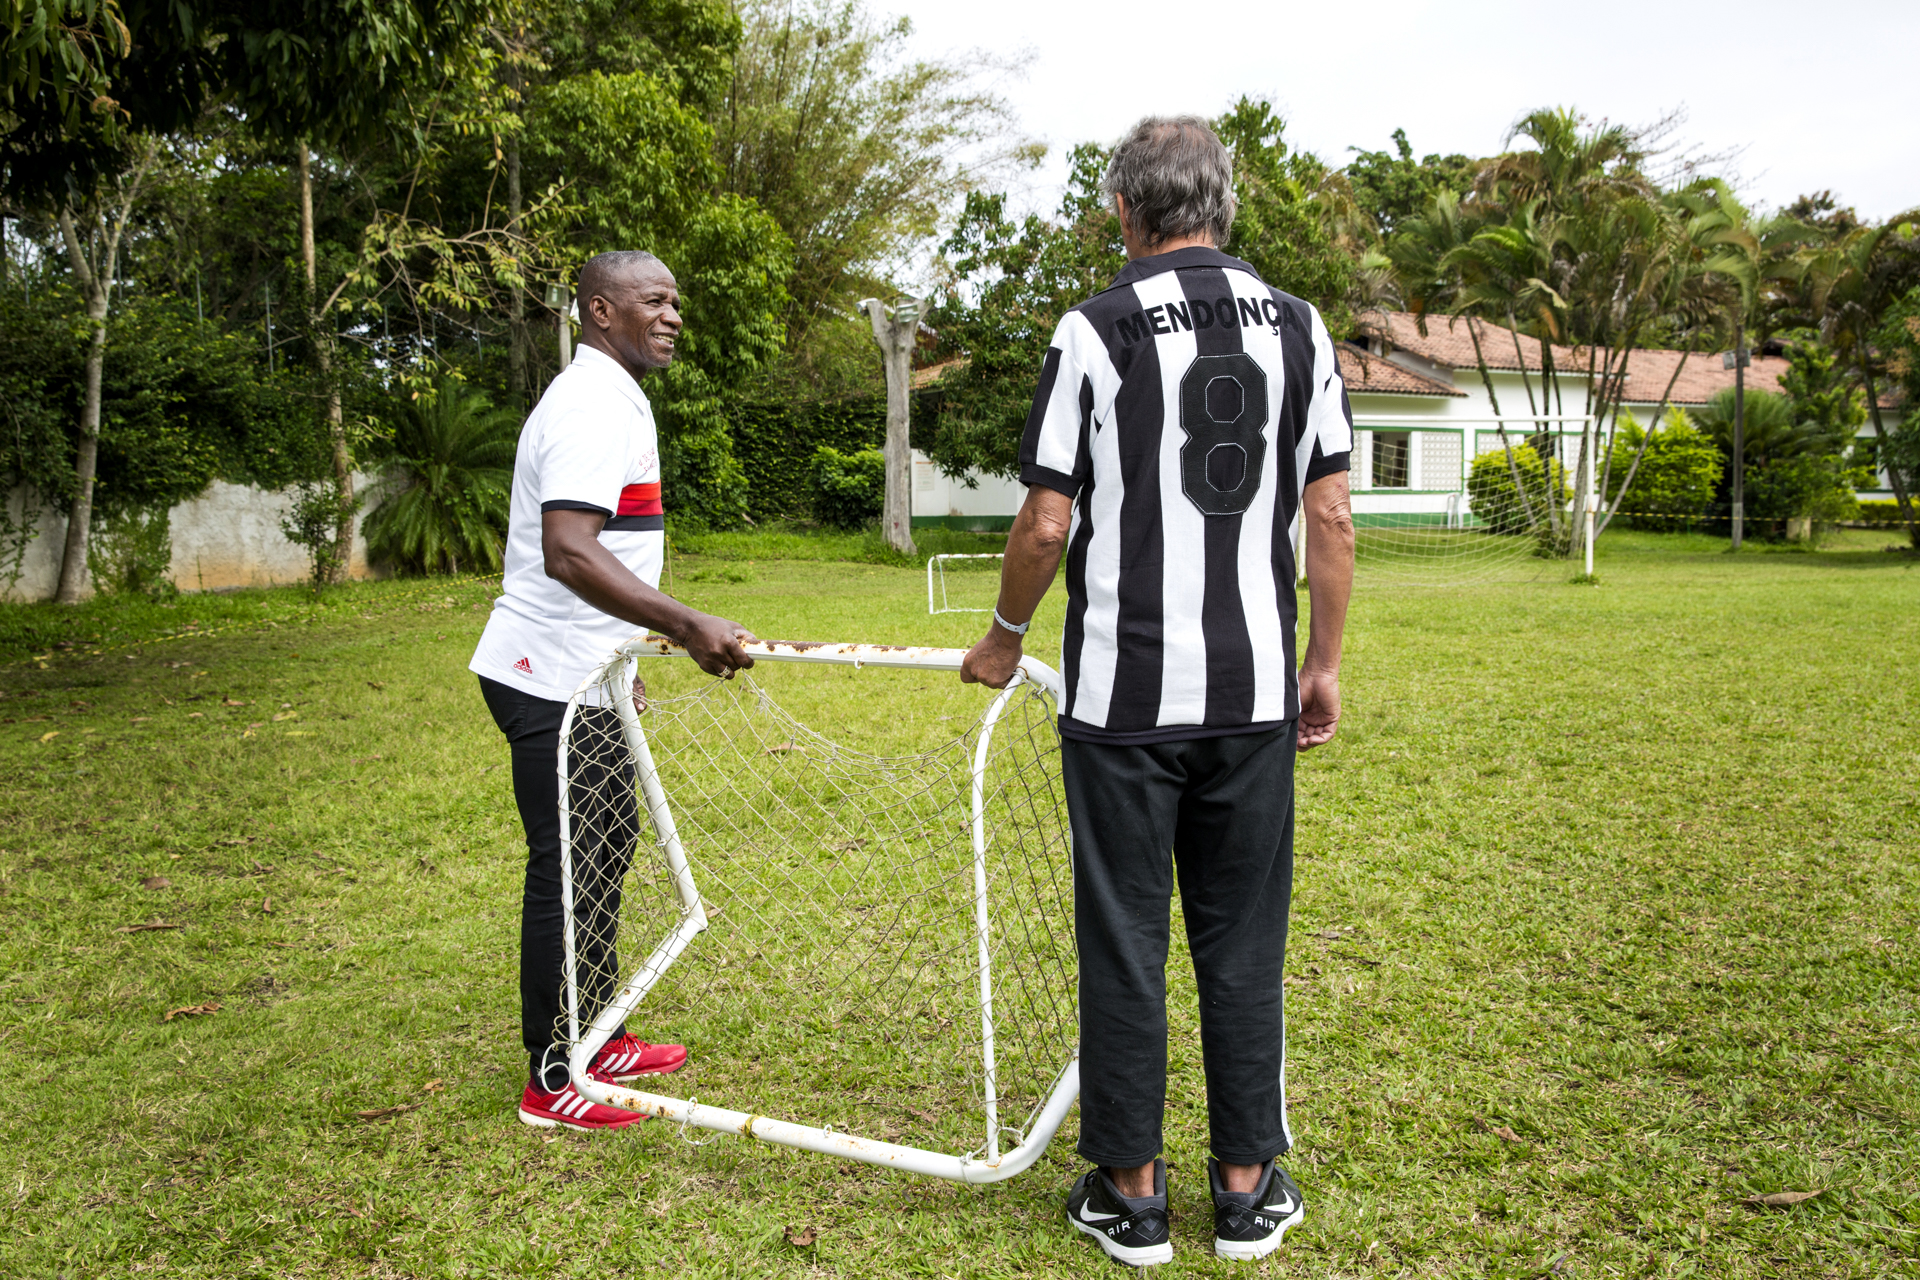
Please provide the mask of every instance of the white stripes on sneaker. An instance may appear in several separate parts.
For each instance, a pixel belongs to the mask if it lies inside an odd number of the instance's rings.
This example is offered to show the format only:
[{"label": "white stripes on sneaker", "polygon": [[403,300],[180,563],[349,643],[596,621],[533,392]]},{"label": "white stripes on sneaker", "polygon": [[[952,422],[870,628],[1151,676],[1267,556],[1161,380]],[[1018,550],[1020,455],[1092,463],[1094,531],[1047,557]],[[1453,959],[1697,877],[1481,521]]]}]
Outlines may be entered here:
[{"label": "white stripes on sneaker", "polygon": [[611,1073],[616,1073],[638,1065],[640,1055],[631,1053],[624,1053],[614,1055],[597,1064],[600,1070]]},{"label": "white stripes on sneaker", "polygon": [[548,1109],[563,1116],[574,1119],[580,1118],[595,1105],[588,1099],[570,1087],[557,1097]]}]

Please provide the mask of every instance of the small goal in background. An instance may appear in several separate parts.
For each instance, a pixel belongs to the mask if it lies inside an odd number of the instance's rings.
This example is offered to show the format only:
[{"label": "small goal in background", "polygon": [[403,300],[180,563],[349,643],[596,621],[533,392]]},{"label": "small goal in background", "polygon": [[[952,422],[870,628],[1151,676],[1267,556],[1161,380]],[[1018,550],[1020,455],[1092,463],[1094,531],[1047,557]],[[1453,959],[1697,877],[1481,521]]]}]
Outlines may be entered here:
[{"label": "small goal in background", "polygon": [[[931,714],[973,705],[974,693],[932,694],[926,676],[958,671],[963,649],[754,642],[746,647],[763,667],[726,681],[707,678],[662,637],[634,637],[581,683],[563,721],[560,779],[566,989],[556,1041],[565,1046],[574,1085],[590,1099],[678,1123],[970,1184],[1004,1180],[1033,1164],[1059,1127],[1078,1092],[1077,1015],[1069,843],[1055,729],[1059,676],[1033,659],[977,713]],[[620,1088],[587,1074],[596,1053],[630,1019],[635,1035],[689,1045],[685,1073]]]},{"label": "small goal in background", "polygon": [[[985,563],[1003,561],[1004,553],[950,553],[930,556],[927,563],[928,608],[930,614],[992,612],[997,597],[998,581],[997,565]],[[979,564],[952,564],[953,584],[949,586],[949,563],[962,561],[983,562]]]}]

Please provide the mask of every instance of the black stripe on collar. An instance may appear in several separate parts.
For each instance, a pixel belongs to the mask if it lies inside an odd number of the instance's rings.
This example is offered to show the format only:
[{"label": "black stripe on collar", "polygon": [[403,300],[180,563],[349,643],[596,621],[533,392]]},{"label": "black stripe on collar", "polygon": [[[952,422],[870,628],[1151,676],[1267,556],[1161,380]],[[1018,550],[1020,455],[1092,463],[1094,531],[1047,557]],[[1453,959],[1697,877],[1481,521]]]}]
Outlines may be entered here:
[{"label": "black stripe on collar", "polygon": [[1208,246],[1190,246],[1178,250],[1131,260],[1115,278],[1111,287],[1134,284],[1167,271],[1197,267],[1215,267],[1245,271],[1259,279],[1259,274],[1249,264]]}]

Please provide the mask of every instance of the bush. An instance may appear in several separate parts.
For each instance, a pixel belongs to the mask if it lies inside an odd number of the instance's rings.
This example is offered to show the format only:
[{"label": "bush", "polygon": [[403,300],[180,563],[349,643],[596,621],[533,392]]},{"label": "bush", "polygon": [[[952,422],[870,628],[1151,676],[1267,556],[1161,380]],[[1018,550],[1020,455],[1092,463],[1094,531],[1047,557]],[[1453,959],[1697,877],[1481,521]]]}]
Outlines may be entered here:
[{"label": "bush", "polygon": [[849,530],[860,527],[882,514],[885,498],[885,456],[880,449],[867,449],[845,454],[832,447],[823,445],[816,448],[813,458],[813,512],[820,523]]},{"label": "bush", "polygon": [[[1495,533],[1517,535],[1549,531],[1550,525],[1544,506],[1549,499],[1546,463],[1539,452],[1526,443],[1516,442],[1511,451],[1511,468],[1507,449],[1497,449],[1476,457],[1469,472],[1468,489],[1471,512],[1482,526]],[[1552,463],[1552,501],[1564,505],[1570,496],[1563,466],[1556,458]],[[1525,489],[1525,502],[1515,488],[1512,472],[1517,469]]]},{"label": "bush", "polygon": [[1622,508],[1630,528],[1660,531],[1677,531],[1685,521],[1708,513],[1723,469],[1723,458],[1713,441],[1695,427],[1682,409],[1672,408],[1650,439],[1630,412],[1623,413],[1613,449],[1612,474],[1623,482],[1643,441],[1648,441],[1630,490],[1612,494],[1609,502]]},{"label": "bush", "polygon": [[[731,427],[734,453],[751,481],[747,500],[751,518],[757,523],[814,518],[815,454],[819,446],[829,446],[846,454],[881,447],[885,438],[885,401],[880,396],[829,402],[748,402],[734,407]],[[863,337],[870,352],[872,343],[870,332]]]},{"label": "bush", "polygon": [[1854,519],[1861,523],[1893,526],[1904,525],[1904,519],[1897,500],[1873,500],[1858,503]]},{"label": "bush", "polygon": [[172,556],[169,507],[159,506],[146,510],[111,513],[96,517],[90,528],[87,555],[89,572],[96,592],[101,595],[134,594],[167,600],[180,594],[169,576]]},{"label": "bush", "polygon": [[1749,469],[1747,480],[1748,515],[1755,520],[1810,520],[1818,526],[1854,519],[1859,507],[1854,491],[1860,477],[1849,471],[1838,457],[1804,455],[1775,461],[1762,468]]},{"label": "bush", "polygon": [[406,570],[417,572],[455,572],[500,569],[509,510],[514,456],[520,424],[518,413],[495,407],[485,393],[443,374],[431,394],[411,402],[394,435],[394,457],[383,478],[379,501],[364,526],[370,555]]}]

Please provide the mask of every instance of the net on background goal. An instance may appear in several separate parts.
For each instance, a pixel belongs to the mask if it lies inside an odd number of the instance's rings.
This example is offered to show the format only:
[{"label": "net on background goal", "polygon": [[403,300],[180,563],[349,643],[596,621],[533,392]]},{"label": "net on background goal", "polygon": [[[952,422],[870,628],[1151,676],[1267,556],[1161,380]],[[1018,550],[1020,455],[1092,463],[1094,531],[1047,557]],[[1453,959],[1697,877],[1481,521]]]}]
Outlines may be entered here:
[{"label": "net on background goal", "polygon": [[[1036,661],[981,711],[907,733],[933,674],[957,671],[964,650],[752,643],[759,668],[727,682],[705,677],[679,653],[658,637],[635,637],[581,684],[564,722],[561,785],[567,988],[561,1027],[576,1086],[591,1098],[679,1122],[958,1181],[987,1183],[1015,1175],[1039,1157],[1077,1093],[1077,1028],[1068,841],[1053,715],[1059,677]],[[692,1057],[681,1075],[637,1082],[685,1096],[608,1085],[586,1076],[595,1051],[628,1020],[644,1039],[688,1044]]]},{"label": "net on background goal", "polygon": [[927,565],[928,614],[992,612],[997,596],[1000,566],[1004,559],[1004,553],[943,553],[929,557]]},{"label": "net on background goal", "polygon": [[[1562,527],[1575,518],[1571,493],[1561,493],[1556,512],[1547,511],[1546,475],[1535,449],[1545,437],[1567,480],[1577,473],[1579,451],[1593,420],[1586,416],[1403,418],[1377,416],[1357,417],[1351,480],[1357,586],[1444,587],[1483,583],[1536,581],[1550,568],[1543,553],[1557,520]],[[1511,453],[1529,489],[1516,487],[1502,470],[1476,494],[1468,481],[1477,460],[1494,455],[1505,460]]]}]

